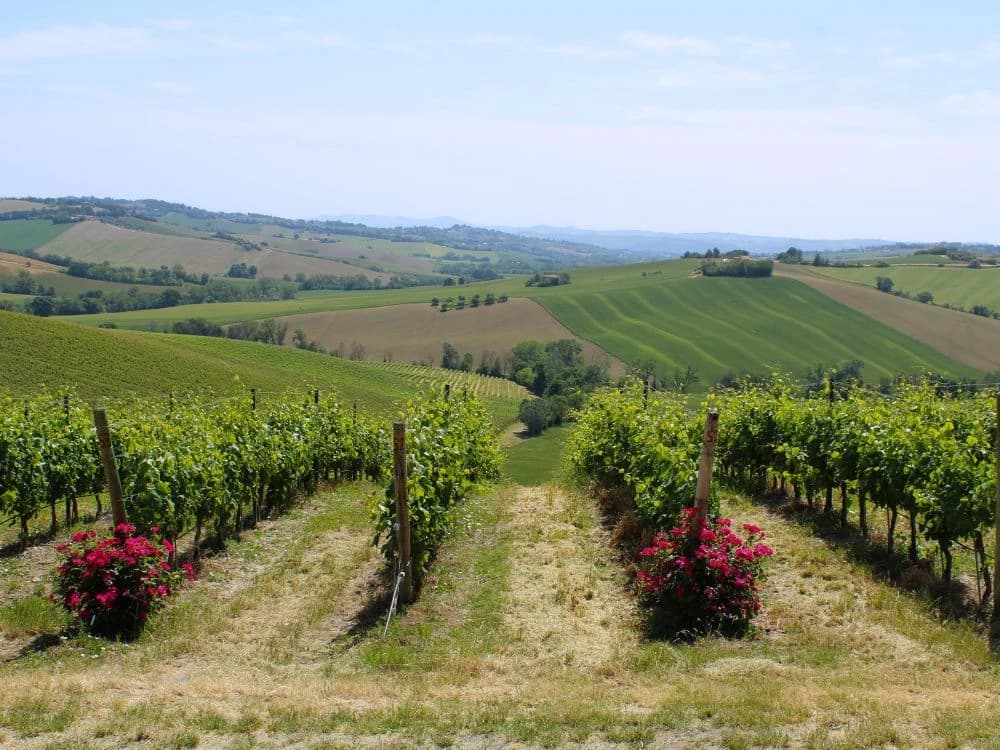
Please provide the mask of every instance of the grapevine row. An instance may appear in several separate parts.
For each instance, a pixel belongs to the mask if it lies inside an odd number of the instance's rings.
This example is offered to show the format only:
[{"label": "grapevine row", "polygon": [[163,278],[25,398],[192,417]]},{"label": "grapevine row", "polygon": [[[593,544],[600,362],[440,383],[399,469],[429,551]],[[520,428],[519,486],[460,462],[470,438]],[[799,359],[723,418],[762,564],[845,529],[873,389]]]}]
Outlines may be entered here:
[{"label": "grapevine row", "polygon": [[[967,540],[985,558],[983,531],[993,522],[996,491],[996,413],[988,398],[939,397],[928,385],[902,388],[891,398],[859,390],[840,400],[795,397],[791,385],[778,379],[769,386],[709,396],[721,413],[716,459],[722,479],[731,485],[755,493],[763,492],[771,477],[811,504],[816,496],[825,496],[825,510],[833,513],[835,492],[839,494],[841,523],[847,525],[852,499],[856,502],[861,534],[869,535],[871,505],[886,510],[888,521],[886,540],[891,554],[900,515],[909,522],[909,556],[916,562],[919,535],[936,543],[942,553],[944,578],[951,578],[953,546]],[[682,400],[659,394],[646,405],[641,389],[633,385],[621,392],[609,391],[591,397],[569,445],[569,461],[578,474],[606,485],[625,487],[635,501],[637,521],[647,529],[668,528],[677,521],[680,510],[693,502],[701,434],[699,417],[690,413]]]},{"label": "grapevine row", "polygon": [[[481,483],[499,477],[501,460],[490,416],[479,399],[465,391],[449,393],[442,388],[426,401],[408,404],[405,415],[406,437],[407,490],[412,550],[410,563],[417,583],[421,580],[437,548],[447,534],[455,505]],[[385,493],[385,499],[376,506],[373,519],[376,531],[376,540],[383,539],[382,553],[397,565],[394,532],[396,518],[391,482]]]},{"label": "grapevine row", "polygon": [[[255,518],[287,503],[300,489],[310,489],[328,475],[383,477],[389,456],[387,431],[366,419],[350,417],[333,398],[316,403],[299,403],[288,400],[252,408],[249,399],[235,399],[212,405],[194,403],[162,415],[137,405],[130,417],[112,419],[113,444],[130,520],[144,527],[157,525],[173,540],[193,528],[198,539],[204,526],[213,525],[220,539],[235,531],[248,510]],[[47,505],[51,506],[53,529],[56,524],[55,504],[61,499],[69,505],[79,495],[98,492],[104,484],[95,430],[89,409],[76,406],[66,408],[41,398],[22,409],[9,399],[0,403],[0,514],[20,519],[22,543],[27,543],[27,522]]]}]

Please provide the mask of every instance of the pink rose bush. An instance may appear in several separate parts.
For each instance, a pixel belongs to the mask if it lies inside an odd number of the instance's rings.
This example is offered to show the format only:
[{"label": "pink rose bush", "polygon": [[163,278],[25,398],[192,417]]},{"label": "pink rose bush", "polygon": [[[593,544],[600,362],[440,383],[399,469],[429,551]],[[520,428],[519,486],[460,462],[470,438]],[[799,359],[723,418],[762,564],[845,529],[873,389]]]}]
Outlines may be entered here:
[{"label": "pink rose bush", "polygon": [[[181,565],[181,570],[174,570],[166,559],[175,550],[168,539],[155,540],[136,533],[135,526],[120,523],[108,537],[99,539],[96,531],[79,532],[73,536],[71,542],[57,547],[62,559],[56,570],[55,592],[52,597],[78,616],[91,632],[111,637],[135,637],[153,611],[157,609],[184,577],[193,581],[194,571],[190,564]],[[158,533],[158,528],[152,527],[152,534]]]},{"label": "pink rose bush", "polygon": [[737,634],[744,631],[760,608],[758,582],[762,574],[762,560],[774,553],[762,540],[765,534],[754,524],[743,524],[744,537],[735,534],[730,519],[721,518],[699,522],[694,508],[685,508],[678,525],[668,532],[658,531],[650,546],[641,550],[636,580],[642,598],[666,618],[667,629],[676,634],[690,634],[716,631],[727,634]]}]

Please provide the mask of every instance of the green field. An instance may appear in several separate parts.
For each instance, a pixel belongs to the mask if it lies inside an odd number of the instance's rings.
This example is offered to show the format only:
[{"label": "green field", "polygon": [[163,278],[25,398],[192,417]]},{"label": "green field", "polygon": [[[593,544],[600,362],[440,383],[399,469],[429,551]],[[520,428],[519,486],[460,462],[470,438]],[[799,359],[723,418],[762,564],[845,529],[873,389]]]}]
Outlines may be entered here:
[{"label": "green field", "polygon": [[890,277],[894,283],[894,289],[903,291],[913,296],[925,291],[931,292],[935,304],[948,304],[970,308],[974,305],[982,304],[994,309],[1000,309],[1000,267],[984,266],[978,269],[971,269],[963,264],[940,268],[936,266],[894,266],[890,268],[867,267],[863,268],[815,268],[816,272],[835,278],[874,286],[878,276]]},{"label": "green field", "polygon": [[691,364],[701,377],[701,389],[726,372],[780,370],[801,376],[811,366],[859,358],[866,364],[862,374],[869,380],[888,378],[897,372],[914,373],[929,370],[974,378],[978,372],[793,280],[781,278],[754,279],[696,278],[668,280],[659,284],[605,291],[583,292],[567,287],[567,292],[539,297],[539,301],[574,333],[592,341],[623,361],[650,360],[666,374]]},{"label": "green field", "polygon": [[450,287],[436,286],[368,291],[319,291],[299,293],[295,300],[219,303],[208,305],[189,305],[157,310],[141,310],[122,313],[73,316],[72,321],[95,326],[111,320],[121,328],[140,330],[168,330],[174,322],[199,316],[220,325],[244,321],[327,311],[349,310],[412,303],[429,303],[431,298],[464,295],[468,298],[477,293],[507,294],[511,297],[529,297],[542,301],[552,296],[560,296],[570,292],[628,289],[661,285],[665,280],[689,277],[699,261],[665,261],[661,262],[574,270],[571,275],[572,282],[569,286],[545,288],[525,287],[525,277],[517,276]]},{"label": "green field", "polygon": [[165,397],[171,390],[178,393],[210,391],[224,396],[258,388],[262,398],[293,389],[306,394],[311,387],[335,392],[346,402],[357,401],[364,410],[388,416],[396,413],[401,405],[434,385],[450,382],[482,393],[498,424],[512,421],[524,391],[497,388],[492,379],[429,368],[384,367],[377,363],[356,362],[284,347],[223,339],[95,329],[0,311],[0,361],[5,362],[0,379],[0,390],[27,395],[70,386],[85,399],[120,401],[132,395]]},{"label": "green field", "polygon": [[515,437],[516,443],[504,449],[506,460],[503,467],[504,475],[518,484],[529,486],[540,485],[554,480],[561,469],[563,447],[571,429],[564,427],[550,427],[542,435],[533,438]]},{"label": "green field", "polygon": [[[865,362],[864,376],[873,381],[901,372],[911,373],[931,370],[974,379],[979,371],[860,313],[793,279],[777,278],[751,280],[691,277],[699,261],[669,261],[654,263],[574,270],[569,285],[549,288],[525,287],[523,276],[452,287],[426,287],[368,292],[315,292],[287,301],[203,305],[108,315],[80,316],[74,320],[91,324],[112,320],[122,328],[169,328],[174,321],[201,316],[219,324],[330,310],[345,310],[429,301],[429,297],[490,292],[532,297],[575,334],[594,343],[625,363],[648,359],[666,376],[691,364],[701,377],[701,389],[726,372],[765,372],[773,368],[800,375],[819,362],[829,365],[854,358]],[[522,338],[532,338],[531,330],[525,330]]]},{"label": "green field", "polygon": [[71,224],[54,224],[51,220],[45,219],[34,220],[28,219],[17,219],[19,220],[0,221],[0,250],[19,252],[31,249],[39,249],[75,225]]}]

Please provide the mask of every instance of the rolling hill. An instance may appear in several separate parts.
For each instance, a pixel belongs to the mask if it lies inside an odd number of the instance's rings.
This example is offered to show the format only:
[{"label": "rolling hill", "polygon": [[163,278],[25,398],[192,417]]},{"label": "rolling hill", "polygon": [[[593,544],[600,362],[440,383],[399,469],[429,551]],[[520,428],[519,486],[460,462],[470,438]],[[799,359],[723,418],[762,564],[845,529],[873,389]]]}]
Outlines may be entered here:
[{"label": "rolling hill", "polygon": [[909,265],[893,264],[891,268],[883,268],[868,266],[861,268],[816,267],[815,271],[832,278],[874,286],[878,276],[887,276],[893,280],[894,288],[914,296],[924,291],[931,292],[935,303],[970,308],[974,305],[982,304],[994,309],[1000,309],[1000,268],[986,265],[977,269],[968,267],[966,263],[950,264],[940,267],[934,263],[927,265]]},{"label": "rolling hill", "polygon": [[[830,275],[817,273],[808,267],[779,265],[776,273],[802,282],[831,299],[921,342],[945,355],[983,372],[1000,370],[1000,321],[920,303],[881,292],[872,286],[841,280]],[[982,270],[986,274],[996,273]]]},{"label": "rolling hill", "polygon": [[305,394],[313,387],[337,393],[345,402],[355,401],[369,411],[389,417],[406,401],[435,383],[451,382],[481,392],[498,422],[510,422],[526,392],[510,382],[443,370],[351,361],[296,349],[224,339],[94,329],[60,321],[41,319],[19,314],[0,312],[0,359],[4,364],[0,381],[0,390],[22,396],[71,386],[80,396],[93,401],[119,401],[131,395],[165,398],[171,390],[177,394],[210,391],[225,397],[257,387],[263,397],[292,390]]}]

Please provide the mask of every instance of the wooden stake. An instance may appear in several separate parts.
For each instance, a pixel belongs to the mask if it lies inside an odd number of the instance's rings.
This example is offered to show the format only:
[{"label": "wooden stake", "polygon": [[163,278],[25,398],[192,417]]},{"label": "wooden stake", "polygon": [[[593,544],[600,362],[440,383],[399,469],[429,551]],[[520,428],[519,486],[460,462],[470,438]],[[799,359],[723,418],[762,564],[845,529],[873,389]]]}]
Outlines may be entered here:
[{"label": "wooden stake", "polygon": [[252,411],[255,411],[257,406],[257,388],[250,388],[251,398],[251,407]]},{"label": "wooden stake", "polygon": [[313,401],[314,405],[318,405],[319,403],[319,390],[314,388],[313,393]]},{"label": "wooden stake", "polygon": [[993,603],[990,630],[990,638],[991,644],[995,650],[1000,650],[1000,391],[996,395],[996,414],[997,420],[996,431],[996,465],[995,469],[997,482],[997,487],[994,530],[995,536],[993,583],[994,587],[993,594]]},{"label": "wooden stake", "polygon": [[707,518],[708,506],[711,486],[714,454],[718,436],[718,421],[719,417],[717,408],[710,408],[707,415],[699,464],[695,497],[695,506],[697,510],[697,518],[704,522]]},{"label": "wooden stake", "polygon": [[406,422],[397,419],[393,424],[394,472],[394,481],[396,516],[397,557],[401,569],[405,574],[401,588],[402,601],[408,603],[413,600],[414,587],[408,502],[405,445]]},{"label": "wooden stake", "polygon": [[105,408],[94,407],[93,412],[95,425],[97,430],[100,451],[112,509],[114,526],[128,522],[127,515],[124,504],[121,484],[115,461]]}]

